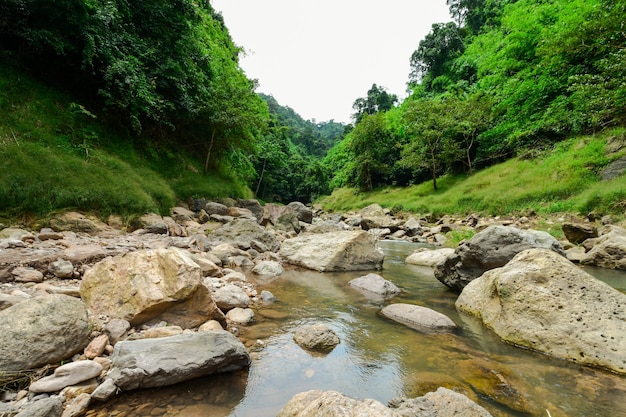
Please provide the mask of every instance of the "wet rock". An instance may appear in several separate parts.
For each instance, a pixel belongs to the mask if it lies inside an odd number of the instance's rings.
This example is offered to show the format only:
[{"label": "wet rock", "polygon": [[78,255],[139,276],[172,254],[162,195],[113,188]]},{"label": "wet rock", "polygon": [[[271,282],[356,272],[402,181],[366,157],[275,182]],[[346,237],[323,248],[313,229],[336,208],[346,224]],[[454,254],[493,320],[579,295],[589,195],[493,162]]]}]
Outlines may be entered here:
[{"label": "wet rock", "polygon": [[49,264],[48,271],[53,275],[58,278],[73,278],[74,274],[74,268],[73,264],[69,261],[62,259],[53,262]]},{"label": "wet rock", "polygon": [[263,290],[260,295],[260,300],[267,304],[268,304],[272,303],[276,301],[276,296],[275,298],[274,294],[267,290]]},{"label": "wet rock", "polygon": [[89,341],[89,325],[86,306],[78,299],[63,295],[45,295],[34,297],[22,302],[0,312],[0,345],[2,353],[0,357],[0,369],[7,371],[18,371],[28,369],[32,369],[67,359],[77,352],[82,351]]},{"label": "wet rock", "polygon": [[395,411],[401,416],[406,417],[445,417],[449,416],[462,417],[491,417],[490,413],[482,407],[472,401],[464,395],[443,387],[439,387],[437,391],[428,393],[422,397],[411,399],[406,399],[394,402]]},{"label": "wet rock", "polygon": [[[207,320],[216,309],[212,302],[209,291],[203,290],[201,269],[186,253],[176,248],[137,251],[115,257],[111,257],[99,262],[86,272],[80,285],[81,296],[93,313],[128,320],[133,326],[156,318],[169,311],[171,316],[176,316],[185,322],[179,325],[192,326],[195,321],[198,325]],[[185,314],[181,317],[180,312],[189,308],[194,314],[185,319]],[[180,306],[181,302],[188,302],[190,306]]]},{"label": "wet rock", "polygon": [[377,274],[370,273],[364,276],[356,278],[350,281],[349,285],[364,292],[377,295],[384,298],[392,297],[400,293],[401,291],[396,285]]},{"label": "wet rock", "polygon": [[505,341],[578,363],[606,368],[626,375],[626,358],[623,354],[626,350],[626,295],[596,279],[556,253],[543,249],[529,249],[519,254],[504,267],[489,271],[466,287],[455,303],[458,310],[477,317]]},{"label": "wet rock", "polygon": [[567,240],[572,243],[577,244],[581,243],[587,239],[594,238],[598,237],[598,232],[597,228],[593,225],[589,223],[578,223],[566,222],[562,224],[562,229],[564,233]]},{"label": "wet rock", "polygon": [[410,264],[430,267],[434,267],[439,264],[443,262],[450,256],[454,254],[454,249],[450,248],[444,248],[440,249],[432,250],[425,248],[419,248],[410,255],[405,259],[405,263]]},{"label": "wet rock", "polygon": [[436,266],[434,270],[435,277],[444,284],[459,293],[468,283],[482,275],[485,271],[503,266],[518,253],[528,248],[546,248],[552,250],[561,255],[565,256],[565,252],[561,244],[547,232],[531,230],[521,230],[514,227],[493,225],[478,233],[469,240],[461,244],[455,249],[455,253],[449,256],[441,263]]},{"label": "wet rock", "polygon": [[584,244],[585,248],[590,248],[580,262],[585,265],[591,265],[606,268],[622,270],[626,270],[626,230],[617,226],[608,226],[608,232],[595,239],[587,239]]},{"label": "wet rock", "polygon": [[340,343],[340,339],[334,331],[326,325],[321,323],[319,324],[314,324],[301,326],[294,332],[294,341],[303,348],[310,350],[324,352],[330,352]]},{"label": "wet rock", "polygon": [[49,392],[56,392],[68,386],[77,384],[99,376],[102,371],[102,366],[94,361],[88,360],[82,360],[84,361],[70,362],[55,369],[54,374],[40,379],[32,383],[28,389],[32,392],[40,393]]},{"label": "wet rock", "polygon": [[146,339],[131,341],[123,341],[116,344],[112,357],[112,367],[108,374],[108,378],[112,379],[116,386],[123,390],[165,386],[206,375],[237,370],[249,366],[250,358],[244,346],[235,336],[225,331],[211,331],[207,332],[192,333],[157,339]]},{"label": "wet rock", "polygon": [[329,271],[341,271],[358,270],[381,269],[384,257],[382,250],[376,245],[376,238],[364,231],[337,231],[333,233],[313,234],[303,234],[291,239],[285,240],[280,249],[279,254],[289,263],[322,272]]},{"label": "wet rock", "polygon": [[407,304],[400,303],[388,305],[381,310],[382,315],[392,320],[417,330],[428,333],[433,332],[444,332],[454,330],[457,326],[451,319],[444,315],[426,307]]},{"label": "wet rock", "polygon": [[399,414],[388,408],[376,400],[368,399],[361,401],[347,397],[338,392],[314,390],[296,394],[279,412],[277,417],[335,417],[339,416],[346,417],[399,417]]}]

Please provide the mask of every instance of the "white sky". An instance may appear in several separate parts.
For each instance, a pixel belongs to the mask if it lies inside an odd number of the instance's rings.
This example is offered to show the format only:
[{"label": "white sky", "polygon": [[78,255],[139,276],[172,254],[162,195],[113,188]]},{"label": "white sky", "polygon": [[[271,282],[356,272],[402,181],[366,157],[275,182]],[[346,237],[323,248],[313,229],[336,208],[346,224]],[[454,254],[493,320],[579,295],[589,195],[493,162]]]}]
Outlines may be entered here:
[{"label": "white sky", "polygon": [[318,122],[332,120],[348,123],[353,112],[352,104],[359,97],[365,97],[373,83],[387,88],[389,92],[404,98],[410,67],[409,62],[411,55],[434,24],[451,20],[445,0],[307,0],[210,0],[214,9],[221,12],[232,37],[236,44],[245,48],[247,55],[241,58],[240,64],[249,78],[258,79],[260,84],[257,91],[273,95],[281,105],[291,107],[305,119],[314,119]]}]

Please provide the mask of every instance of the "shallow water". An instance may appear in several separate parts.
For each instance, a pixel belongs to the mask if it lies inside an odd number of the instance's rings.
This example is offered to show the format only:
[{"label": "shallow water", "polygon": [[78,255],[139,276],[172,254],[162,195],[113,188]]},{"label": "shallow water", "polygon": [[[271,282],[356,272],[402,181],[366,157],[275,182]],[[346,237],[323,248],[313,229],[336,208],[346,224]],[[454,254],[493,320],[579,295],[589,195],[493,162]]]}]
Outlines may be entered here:
[{"label": "shallow water", "polygon": [[[503,343],[474,319],[459,315],[453,307],[457,296],[434,278],[431,269],[404,264],[404,258],[418,246],[404,242],[381,241],[386,256],[382,276],[402,288],[403,293],[391,301],[423,305],[447,315],[459,325],[459,330],[450,334],[424,334],[383,318],[377,312],[388,302],[368,298],[346,284],[364,272],[336,273],[319,273],[302,270],[290,270],[272,282],[259,283],[259,290],[268,289],[280,300],[256,312],[256,324],[239,330],[252,352],[253,362],[249,371],[212,376],[161,389],[144,390],[121,394],[105,404],[96,406],[88,412],[89,416],[201,416],[259,417],[274,416],[294,394],[311,389],[335,390],[356,398],[373,398],[385,403],[397,396],[416,397],[443,385],[462,392],[486,408],[495,416],[547,416],[549,410],[551,417],[626,416],[626,378],[604,371],[575,365]],[[292,340],[294,330],[304,323],[324,322],[336,331],[342,341],[329,355],[311,354],[298,347]],[[587,268],[589,272],[626,293],[626,273]]]}]

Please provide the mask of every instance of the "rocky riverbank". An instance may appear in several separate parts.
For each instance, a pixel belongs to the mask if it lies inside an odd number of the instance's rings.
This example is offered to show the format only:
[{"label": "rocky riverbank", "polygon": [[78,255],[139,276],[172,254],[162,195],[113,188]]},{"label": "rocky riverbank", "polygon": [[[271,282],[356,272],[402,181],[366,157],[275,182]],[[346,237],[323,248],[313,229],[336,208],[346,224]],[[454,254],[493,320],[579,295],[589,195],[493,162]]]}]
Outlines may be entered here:
[{"label": "rocky riverbank", "polygon": [[[253,273],[260,281],[277,276],[286,268],[307,268],[319,271],[376,270],[382,267],[383,255],[376,245],[377,239],[400,239],[443,246],[448,230],[472,230],[480,233],[434,262],[430,257],[442,251],[428,251],[421,255],[442,277],[459,276],[462,284],[450,287],[462,291],[489,270],[491,275],[529,248],[550,246],[569,265],[563,255],[582,263],[624,269],[626,232],[616,226],[590,222],[565,222],[562,227],[572,244],[532,231],[522,231],[533,223],[525,218],[508,220],[473,217],[458,219],[399,218],[373,204],[359,213],[335,215],[316,212],[299,203],[261,206],[256,200],[227,201],[220,203],[195,200],[187,207],[172,208],[171,216],[145,215],[128,225],[113,217],[105,223],[78,213],[67,213],[52,218],[46,228],[34,231],[13,227],[0,230],[0,345],[4,354],[0,361],[3,396],[0,412],[6,415],[78,416],[88,411],[90,401],[105,401],[120,390],[162,386],[217,372],[226,372],[247,367],[252,359],[246,348],[255,342],[238,338],[238,329],[254,320],[255,307],[274,301],[272,293],[259,292],[247,278]],[[420,311],[416,319],[412,306],[399,306],[410,311],[398,321],[430,326]],[[385,297],[394,296],[385,283],[372,276],[371,293]],[[604,348],[623,350],[624,338],[609,335]],[[490,253],[509,251],[499,262],[483,263]],[[608,366],[606,360],[582,362],[619,371],[624,365]],[[602,287],[601,292],[618,303],[624,295]],[[447,272],[442,265],[454,258],[455,272]],[[305,399],[335,398],[331,395],[318,393]],[[562,327],[564,332],[583,331],[584,327]],[[624,320],[618,307],[616,321],[606,320],[607,325]],[[353,286],[369,291],[361,281]],[[604,326],[593,328],[607,336]],[[602,358],[603,353],[582,354]],[[498,330],[487,319],[484,325]],[[193,346],[211,346],[211,349],[197,349]],[[547,352],[559,357],[559,350]],[[406,409],[410,401],[400,401]],[[350,409],[353,400],[344,401]]]}]

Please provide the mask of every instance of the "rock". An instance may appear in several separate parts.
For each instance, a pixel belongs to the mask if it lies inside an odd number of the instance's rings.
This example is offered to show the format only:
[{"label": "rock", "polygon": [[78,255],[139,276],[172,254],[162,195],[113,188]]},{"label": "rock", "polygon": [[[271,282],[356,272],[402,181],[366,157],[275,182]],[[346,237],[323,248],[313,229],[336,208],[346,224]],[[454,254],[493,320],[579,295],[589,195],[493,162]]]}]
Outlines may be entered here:
[{"label": "rock", "polygon": [[564,249],[558,241],[546,232],[531,230],[523,230],[507,226],[492,225],[475,235],[469,240],[461,244],[456,248],[455,252],[435,267],[434,272],[436,278],[455,291],[460,292],[471,281],[482,275],[485,271],[503,266],[518,253],[528,248],[545,248],[550,249],[561,255],[565,256]]},{"label": "rock", "polygon": [[254,320],[254,311],[249,308],[243,308],[237,307],[232,309],[226,314],[226,318],[230,321],[234,323],[243,325],[247,325],[251,324]]},{"label": "rock", "polygon": [[59,391],[65,387],[77,384],[99,376],[102,371],[102,366],[94,361],[88,360],[81,360],[83,361],[72,362],[62,365],[55,369],[54,374],[40,379],[32,383],[28,389],[32,392],[40,393],[49,392],[54,392]]},{"label": "rock", "polygon": [[279,276],[285,271],[280,263],[275,261],[266,260],[258,263],[252,270],[252,272],[258,275],[267,277],[270,276]]},{"label": "rock", "polygon": [[4,371],[19,371],[27,369],[32,369],[67,359],[77,352],[82,351],[89,341],[89,325],[86,307],[80,300],[69,296],[55,294],[34,297],[15,305],[0,312],[0,369]]},{"label": "rock", "polygon": [[214,320],[209,320],[201,325],[198,329],[198,332],[212,331],[219,330],[223,330],[222,326],[218,321]]},{"label": "rock", "polygon": [[326,391],[314,390],[296,394],[279,412],[276,417],[388,417],[399,417],[399,414],[385,406],[376,400],[368,399],[361,401],[347,397],[340,393],[335,391]]},{"label": "rock", "polygon": [[50,227],[57,232],[67,231],[76,232],[81,232],[91,234],[96,234],[106,229],[106,225],[94,218],[86,216],[80,213],[74,212],[66,212],[50,219]]},{"label": "rock", "polygon": [[584,265],[591,265],[606,268],[622,270],[626,270],[626,230],[617,226],[608,226],[609,232],[595,239],[587,239],[585,242],[585,247],[591,247],[579,262]]},{"label": "rock", "polygon": [[65,405],[65,408],[61,416],[62,417],[76,417],[84,415],[88,408],[90,401],[90,394],[84,393],[78,396]]},{"label": "rock", "polygon": [[157,318],[168,313],[168,322],[186,327],[194,327],[212,318],[217,312],[217,308],[212,301],[210,294],[202,284],[202,273],[200,267],[183,251],[174,248],[143,250],[105,259],[99,262],[86,272],[80,285],[80,295],[93,313],[127,320],[134,326]]},{"label": "rock", "polygon": [[245,274],[242,273],[237,271],[224,269],[226,270],[223,271],[229,271],[222,278],[224,281],[229,282],[247,282],[247,278],[246,278]]},{"label": "rock", "polygon": [[302,203],[297,201],[295,202],[291,202],[286,206],[291,208],[294,212],[298,220],[305,223],[311,224],[313,220],[313,210]]},{"label": "rock", "polygon": [[29,403],[23,407],[19,413],[15,414],[15,417],[61,417],[63,410],[63,401],[60,396],[51,396],[46,398],[42,398]]},{"label": "rock", "polygon": [[329,271],[341,271],[358,270],[381,269],[384,257],[382,250],[377,246],[375,238],[364,231],[337,231],[332,233],[316,234],[303,234],[291,239],[284,240],[279,253],[287,262],[322,272]]},{"label": "rock", "polygon": [[8,308],[16,304],[26,300],[30,298],[27,294],[8,294],[0,293],[0,311]]},{"label": "rock", "polygon": [[243,243],[250,247],[252,241],[260,242],[270,251],[274,252],[278,250],[280,245],[275,236],[253,220],[244,218],[237,218],[209,234],[208,236],[212,241],[220,243],[227,243],[235,245]]},{"label": "rock", "polygon": [[131,327],[131,324],[127,320],[114,318],[109,321],[105,327],[105,331],[109,338],[110,344],[114,345],[120,340],[122,340],[127,334]]},{"label": "rock", "polygon": [[238,307],[243,308],[247,308],[251,302],[245,290],[234,284],[228,284],[217,289],[213,294],[213,298],[218,307],[223,310],[229,310]]},{"label": "rock", "polygon": [[529,249],[519,254],[504,267],[489,271],[466,287],[455,303],[458,310],[477,317],[500,337],[507,342],[582,364],[606,368],[618,373],[626,374],[626,317],[626,295],[586,273],[564,258],[551,251],[543,249]]},{"label": "rock", "polygon": [[102,355],[106,347],[109,343],[109,336],[105,334],[102,334],[93,339],[85,349],[84,354],[87,359],[92,359],[98,356]]},{"label": "rock", "polygon": [[105,379],[104,382],[99,385],[94,391],[91,396],[92,399],[103,402],[109,400],[116,392],[118,388],[115,384],[112,379]]},{"label": "rock", "polygon": [[423,232],[423,228],[420,222],[416,219],[413,217],[406,221],[402,227],[406,232],[406,234],[410,237],[418,236],[422,234]]},{"label": "rock", "polygon": [[225,205],[220,203],[214,202],[207,202],[204,207],[205,212],[206,212],[209,216],[214,215],[226,216],[228,213],[228,207]]},{"label": "rock", "polygon": [[453,255],[455,251],[451,248],[444,248],[433,250],[425,248],[419,248],[410,255],[405,259],[405,263],[410,264],[430,267],[434,267],[439,264],[445,261],[448,257]]},{"label": "rock", "polygon": [[130,341],[123,341],[116,344],[112,357],[112,367],[107,377],[113,380],[114,384],[123,390],[165,386],[211,374],[232,371],[248,367],[250,363],[250,357],[243,344],[234,336],[228,332],[221,330],[186,334],[158,339],[146,339]]},{"label": "rock", "polygon": [[213,262],[207,254],[202,253],[200,254],[190,254],[191,259],[200,267],[203,275],[206,276],[214,276],[221,271],[220,267]]},{"label": "rock", "polygon": [[42,228],[37,236],[37,237],[40,241],[53,240],[62,240],[65,236],[61,233],[55,232],[55,231],[49,228]]},{"label": "rock", "polygon": [[252,199],[237,199],[237,206],[241,208],[249,210],[254,216],[260,224],[263,217],[263,208],[258,200]]},{"label": "rock", "polygon": [[25,243],[32,243],[35,239],[34,235],[30,232],[26,230],[19,228],[14,227],[5,228],[0,231],[0,239],[15,240]]},{"label": "rock", "polygon": [[414,329],[427,333],[438,332],[445,332],[454,330],[457,326],[451,319],[444,315],[426,307],[407,304],[400,303],[396,304],[391,304],[385,307],[381,310],[381,314],[385,317]]},{"label": "rock", "polygon": [[260,295],[260,300],[267,304],[268,304],[272,303],[276,301],[276,297],[269,291],[267,290],[263,290]]},{"label": "rock", "polygon": [[73,278],[74,274],[74,268],[73,264],[69,261],[62,259],[57,260],[57,261],[50,263],[48,267],[48,271],[56,277],[59,278]]},{"label": "rock", "polygon": [[363,230],[378,229],[389,229],[389,233],[396,231],[400,226],[400,222],[389,216],[385,210],[379,204],[372,204],[364,208],[360,212],[361,221],[360,225]]},{"label": "rock", "polygon": [[586,240],[586,239],[598,237],[598,232],[597,228],[593,225],[589,223],[575,223],[567,222],[562,224],[562,229],[565,235],[566,239],[570,242],[575,244],[579,244]]},{"label": "rock", "polygon": [[148,339],[161,338],[179,335],[183,333],[183,329],[179,326],[161,326],[157,327],[149,328],[142,332],[143,338]]},{"label": "rock", "polygon": [[392,297],[402,291],[393,283],[376,274],[371,273],[364,276],[356,278],[350,281],[349,285],[357,289],[380,296],[384,298]]},{"label": "rock", "polygon": [[626,156],[623,156],[613,161],[602,171],[601,175],[603,181],[608,181],[616,178],[622,175],[626,172]]},{"label": "rock", "polygon": [[272,203],[269,203],[264,206],[263,217],[261,223],[264,226],[271,225],[280,230],[283,230],[288,232],[293,231],[299,234],[300,230],[299,221],[294,210],[291,206],[285,206]]},{"label": "rock", "polygon": [[28,267],[17,267],[12,270],[12,274],[15,281],[20,282],[32,282],[39,283],[43,282],[44,278],[42,273],[35,269]]},{"label": "rock", "polygon": [[141,231],[144,233],[161,234],[168,234],[168,226],[163,217],[158,214],[154,213],[150,213],[142,215],[138,218],[131,220],[129,227],[130,232],[142,229]]},{"label": "rock", "polygon": [[396,405],[395,411],[401,416],[406,417],[446,417],[450,416],[459,417],[491,417],[491,413],[472,401],[464,395],[443,387],[439,387],[437,391],[428,393],[422,397],[408,400],[406,398]]},{"label": "rock", "polygon": [[339,344],[340,340],[336,333],[325,324],[319,323],[321,324],[304,325],[299,327],[294,334],[294,341],[303,348],[310,350],[324,352],[329,352],[333,350],[335,346]]}]

